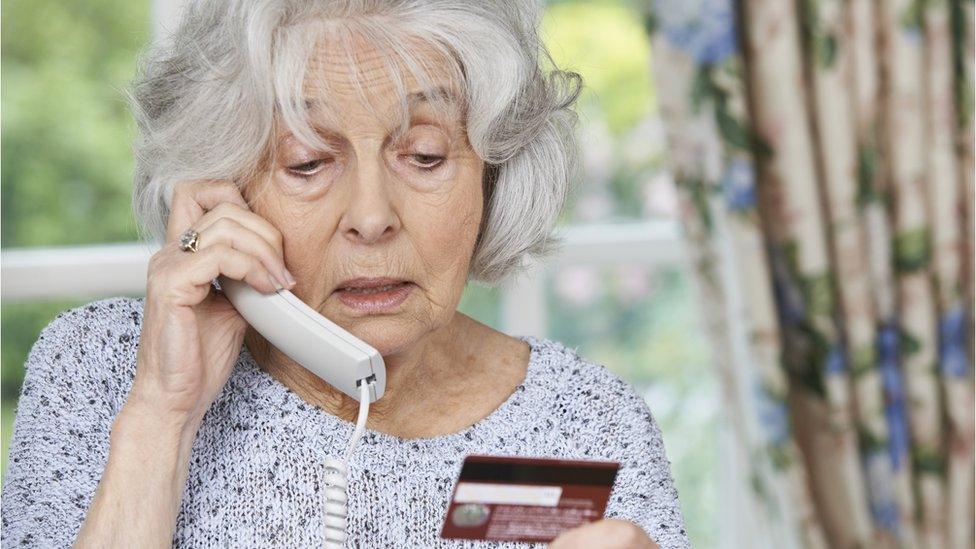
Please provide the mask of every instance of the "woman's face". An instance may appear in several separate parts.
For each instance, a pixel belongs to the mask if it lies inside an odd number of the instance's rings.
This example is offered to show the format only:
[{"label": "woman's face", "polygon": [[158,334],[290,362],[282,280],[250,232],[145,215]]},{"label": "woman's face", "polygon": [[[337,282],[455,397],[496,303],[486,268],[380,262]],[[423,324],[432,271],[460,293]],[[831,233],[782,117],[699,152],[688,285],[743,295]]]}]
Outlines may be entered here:
[{"label": "woman's face", "polygon": [[[388,70],[389,54],[363,44],[355,51],[361,92],[349,70],[346,54],[319,49],[310,61],[305,90],[312,124],[335,151],[326,152],[310,149],[285,130],[279,131],[276,156],[257,184],[268,188],[249,187],[244,193],[256,212],[271,221],[283,234],[285,263],[298,282],[292,291],[307,304],[388,356],[409,348],[435,330],[450,324],[464,287],[482,215],[483,203],[482,183],[483,163],[468,144],[460,107],[434,109],[435,100],[442,107],[451,104],[444,93],[427,96],[415,80],[403,73],[409,102],[409,127],[400,132],[400,97]],[[359,278],[387,277],[408,281],[405,300],[378,310],[372,300],[342,289],[348,280]],[[314,106],[324,101],[337,116],[329,117]],[[324,77],[328,92],[312,83]],[[446,80],[439,82],[447,91],[452,89]]]}]

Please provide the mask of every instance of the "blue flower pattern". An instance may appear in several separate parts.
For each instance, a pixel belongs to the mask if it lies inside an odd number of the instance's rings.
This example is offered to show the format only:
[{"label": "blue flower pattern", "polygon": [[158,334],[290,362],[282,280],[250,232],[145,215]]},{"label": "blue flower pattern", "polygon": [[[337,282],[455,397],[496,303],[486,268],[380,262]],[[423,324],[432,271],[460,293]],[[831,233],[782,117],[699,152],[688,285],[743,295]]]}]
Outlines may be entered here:
[{"label": "blue flower pattern", "polygon": [[889,447],[893,468],[896,472],[906,463],[909,449],[909,439],[903,382],[898,362],[899,332],[896,319],[892,319],[878,330],[878,348],[879,362],[886,399],[885,413],[889,429]]},{"label": "blue flower pattern", "polygon": [[660,30],[675,47],[685,52],[701,64],[711,65],[719,63],[737,52],[736,27],[734,8],[731,0],[655,0],[655,13],[659,16]]},{"label": "blue flower pattern", "polygon": [[845,374],[847,362],[843,346],[840,344],[832,346],[825,360],[825,369],[828,375]]},{"label": "blue flower pattern", "polygon": [[769,444],[776,446],[786,443],[790,438],[791,432],[789,417],[789,411],[784,400],[773,395],[761,384],[755,383],[754,390],[756,403],[759,420]]},{"label": "blue flower pattern", "polygon": [[940,370],[943,376],[955,378],[967,378],[970,369],[970,365],[965,346],[965,329],[966,321],[964,309],[961,304],[943,314],[939,327],[940,343],[939,342]]},{"label": "blue flower pattern", "polygon": [[721,185],[726,203],[730,211],[742,213],[753,210],[756,205],[755,172],[752,163],[745,158],[737,157],[730,162],[721,181]]}]

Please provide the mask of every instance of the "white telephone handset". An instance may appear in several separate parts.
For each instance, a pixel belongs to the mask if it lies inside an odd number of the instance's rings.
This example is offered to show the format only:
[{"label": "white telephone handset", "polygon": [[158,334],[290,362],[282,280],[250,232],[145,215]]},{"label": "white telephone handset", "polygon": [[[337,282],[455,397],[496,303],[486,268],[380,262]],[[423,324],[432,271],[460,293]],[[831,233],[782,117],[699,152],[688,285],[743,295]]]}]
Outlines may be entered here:
[{"label": "white telephone handset", "polygon": [[279,350],[331,385],[355,399],[360,400],[360,382],[369,383],[370,403],[382,397],[385,389],[386,373],[383,358],[377,350],[323,316],[285,289],[269,294],[259,292],[244,282],[221,276],[217,279],[221,289],[244,319]]}]

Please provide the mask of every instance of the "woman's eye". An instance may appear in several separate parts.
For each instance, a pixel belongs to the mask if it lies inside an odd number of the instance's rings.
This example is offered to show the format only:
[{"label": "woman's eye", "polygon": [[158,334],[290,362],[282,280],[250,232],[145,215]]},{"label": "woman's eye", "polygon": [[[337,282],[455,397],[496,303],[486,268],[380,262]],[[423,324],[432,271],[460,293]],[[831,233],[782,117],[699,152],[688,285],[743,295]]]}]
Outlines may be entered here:
[{"label": "woman's eye", "polygon": [[303,177],[310,177],[319,171],[329,160],[318,159],[287,167],[289,168],[287,169],[294,174]]},{"label": "woman's eye", "polygon": [[411,160],[411,163],[423,169],[427,170],[435,168],[443,162],[445,158],[443,156],[424,154],[412,154],[408,156]]}]

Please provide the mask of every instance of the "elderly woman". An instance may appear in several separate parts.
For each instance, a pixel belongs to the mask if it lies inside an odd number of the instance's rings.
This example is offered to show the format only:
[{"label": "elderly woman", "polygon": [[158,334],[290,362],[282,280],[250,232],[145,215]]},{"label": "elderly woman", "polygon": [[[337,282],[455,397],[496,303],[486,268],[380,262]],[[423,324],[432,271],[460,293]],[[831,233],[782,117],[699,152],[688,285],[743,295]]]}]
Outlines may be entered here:
[{"label": "elderly woman", "polygon": [[[271,345],[243,319],[213,281],[218,276],[239,280],[263,294],[285,289],[380,352],[387,366],[387,393],[372,406],[364,437],[349,465],[347,545],[359,547],[518,547],[516,542],[463,542],[439,536],[461,462],[468,453],[619,461],[620,466],[603,519],[561,532],[550,547],[687,547],[688,542],[659,428],[641,397],[628,384],[558,342],[530,336],[510,337],[455,310],[468,280],[497,284],[517,270],[526,254],[541,255],[553,247],[550,232],[567,197],[575,166],[573,104],[580,90],[578,75],[553,69],[537,35],[538,15],[534,2],[333,0],[329,1],[206,0],[190,4],[169,41],[149,54],[131,96],[140,128],[133,208],[145,234],[163,244],[150,260],[145,299],[109,298],[61,314],[43,331],[28,357],[2,500],[3,545],[106,547],[317,547],[323,545],[323,461],[344,451],[359,405]],[[196,247],[180,241],[190,228]]]}]

